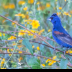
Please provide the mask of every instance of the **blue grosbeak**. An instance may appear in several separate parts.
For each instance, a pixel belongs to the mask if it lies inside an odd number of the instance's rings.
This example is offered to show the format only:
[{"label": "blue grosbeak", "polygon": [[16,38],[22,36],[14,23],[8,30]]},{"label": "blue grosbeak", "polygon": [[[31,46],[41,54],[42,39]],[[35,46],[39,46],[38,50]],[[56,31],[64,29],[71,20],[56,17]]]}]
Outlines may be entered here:
[{"label": "blue grosbeak", "polygon": [[72,48],[72,38],[62,26],[61,20],[60,19],[56,13],[55,13],[48,19],[52,22],[53,26],[52,35],[56,42],[63,47],[70,48]]}]

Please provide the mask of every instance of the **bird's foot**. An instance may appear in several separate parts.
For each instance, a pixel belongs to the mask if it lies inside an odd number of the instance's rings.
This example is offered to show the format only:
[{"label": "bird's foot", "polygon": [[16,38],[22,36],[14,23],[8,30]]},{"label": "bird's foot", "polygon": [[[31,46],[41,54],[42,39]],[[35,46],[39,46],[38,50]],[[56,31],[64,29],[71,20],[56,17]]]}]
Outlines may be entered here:
[{"label": "bird's foot", "polygon": [[66,51],[64,51],[64,56],[66,53]]}]

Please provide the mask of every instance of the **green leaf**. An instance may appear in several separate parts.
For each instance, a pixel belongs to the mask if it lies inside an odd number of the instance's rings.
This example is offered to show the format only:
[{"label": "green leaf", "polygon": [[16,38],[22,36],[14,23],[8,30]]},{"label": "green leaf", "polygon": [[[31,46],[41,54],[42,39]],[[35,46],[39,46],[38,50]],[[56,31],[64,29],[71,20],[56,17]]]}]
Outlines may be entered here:
[{"label": "green leaf", "polygon": [[24,39],[22,43],[22,44],[26,46],[26,49],[27,47],[32,55],[33,55],[33,51],[32,46],[28,39]]},{"label": "green leaf", "polygon": [[66,69],[67,67],[68,60],[64,59],[61,59],[60,64],[60,68],[62,69]]},{"label": "green leaf", "polygon": [[41,69],[40,64],[40,60],[35,57],[32,57],[31,60],[30,58],[28,63],[30,67],[31,65],[32,69]]}]

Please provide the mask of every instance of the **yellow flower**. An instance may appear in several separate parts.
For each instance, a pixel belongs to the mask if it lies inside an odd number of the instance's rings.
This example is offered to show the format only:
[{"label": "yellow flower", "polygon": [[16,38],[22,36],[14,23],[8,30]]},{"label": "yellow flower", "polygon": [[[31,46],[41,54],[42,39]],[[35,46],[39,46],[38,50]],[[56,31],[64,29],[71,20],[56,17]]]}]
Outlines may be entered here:
[{"label": "yellow flower", "polygon": [[51,29],[49,29],[48,32],[51,32]]},{"label": "yellow flower", "polygon": [[25,30],[20,30],[20,33],[19,31],[18,36],[22,36],[26,34],[26,32],[29,32]]},{"label": "yellow flower", "polygon": [[28,3],[33,4],[34,2],[34,0],[28,0]]},{"label": "yellow flower", "polygon": [[54,60],[52,60],[52,63],[56,63],[56,61]]},{"label": "yellow flower", "polygon": [[72,53],[71,49],[69,52],[70,53]]},{"label": "yellow flower", "polygon": [[36,36],[35,34],[33,38],[36,38]]},{"label": "yellow flower", "polygon": [[20,13],[14,15],[17,16],[22,16],[20,17],[25,18],[25,15]]},{"label": "yellow flower", "polygon": [[67,12],[62,13],[65,15],[69,15],[69,13]]},{"label": "yellow flower", "polygon": [[61,13],[62,12],[57,12],[57,15],[60,15]]},{"label": "yellow flower", "polygon": [[40,50],[39,46],[38,45],[37,50]]},{"label": "yellow flower", "polygon": [[10,57],[12,54],[9,54]]},{"label": "yellow flower", "polygon": [[47,58],[46,63],[49,61]]},{"label": "yellow flower", "polygon": [[19,1],[18,4],[20,5],[25,4],[25,1]]},{"label": "yellow flower", "polygon": [[2,33],[0,31],[0,36],[2,36]]},{"label": "yellow flower", "polygon": [[8,48],[7,50],[8,54],[10,52]]},{"label": "yellow flower", "polygon": [[13,51],[13,49],[10,50]]},{"label": "yellow flower", "polygon": [[67,50],[66,53],[69,53]]},{"label": "yellow flower", "polygon": [[66,0],[65,1],[66,3]]},{"label": "yellow flower", "polygon": [[63,15],[68,15],[70,18],[71,16],[68,12],[64,12]]},{"label": "yellow flower", "polygon": [[51,62],[47,64],[50,66],[54,64]]},{"label": "yellow flower", "polygon": [[22,51],[19,51],[19,53],[22,53]]},{"label": "yellow flower", "polygon": [[27,10],[26,14],[30,13],[28,12]]},{"label": "yellow flower", "polygon": [[2,61],[5,61],[5,58],[3,58]]},{"label": "yellow flower", "polygon": [[[35,33],[35,31],[34,30],[30,30],[31,32],[28,31],[28,34],[29,36],[33,36],[33,34],[32,33]],[[31,32],[33,32],[31,33]]]},{"label": "yellow flower", "polygon": [[47,64],[50,66],[52,65],[57,62],[53,60],[51,60],[50,63]]},{"label": "yellow flower", "polygon": [[8,40],[12,40],[17,38],[14,36],[12,36],[8,38]]},{"label": "yellow flower", "polygon": [[41,6],[40,6],[36,9],[39,10],[44,10],[45,8],[45,6],[43,5]]},{"label": "yellow flower", "polygon": [[45,67],[45,64],[42,64],[43,67]]},{"label": "yellow flower", "polygon": [[29,7],[26,7],[22,9],[26,11],[28,8]]},{"label": "yellow flower", "polygon": [[11,45],[15,46],[17,44],[15,42]]},{"label": "yellow flower", "polygon": [[65,52],[67,53],[72,53],[71,49],[70,51],[69,49],[68,51]]},{"label": "yellow flower", "polygon": [[70,13],[69,16],[70,17],[71,17]]},{"label": "yellow flower", "polygon": [[31,47],[34,48],[34,45]]},{"label": "yellow flower", "polygon": [[39,31],[38,35],[41,35],[42,32],[44,32],[44,29],[43,29]]},{"label": "yellow flower", "polygon": [[33,20],[31,24],[32,25],[32,29],[37,29],[40,25],[38,20]]},{"label": "yellow flower", "polygon": [[40,4],[40,0],[39,2],[38,0],[37,5]]},{"label": "yellow flower", "polygon": [[[50,66],[54,64],[55,63],[57,62],[54,60],[48,59],[47,58],[46,63],[49,62],[48,65]],[[55,56],[51,59],[56,59],[56,56]]]},{"label": "yellow flower", "polygon": [[5,68],[0,68],[3,69],[7,69]]},{"label": "yellow flower", "polygon": [[14,15],[16,16],[22,16],[22,14],[20,13],[16,14]]},{"label": "yellow flower", "polygon": [[4,64],[4,61],[1,61],[1,64]]},{"label": "yellow flower", "polygon": [[9,4],[8,8],[10,9],[14,9],[15,7],[15,5],[13,4]]},{"label": "yellow flower", "polygon": [[21,44],[23,40],[19,40],[19,41]]},{"label": "yellow flower", "polygon": [[25,16],[26,19],[29,19],[29,15],[27,13]]},{"label": "yellow flower", "polygon": [[24,47],[21,45],[16,46],[19,48]]},{"label": "yellow flower", "polygon": [[38,7],[37,10],[41,10],[41,7]]},{"label": "yellow flower", "polygon": [[25,15],[23,14],[21,14],[22,18],[25,18]]},{"label": "yellow flower", "polygon": [[5,19],[3,19],[2,22],[3,24],[5,21]]},{"label": "yellow flower", "polygon": [[54,56],[53,59],[56,59],[56,56]]},{"label": "yellow flower", "polygon": [[4,9],[8,9],[8,5],[3,5]]},{"label": "yellow flower", "polygon": [[59,10],[63,9],[61,8],[63,7],[59,7]]},{"label": "yellow flower", "polygon": [[50,7],[50,3],[46,3],[46,7]]},{"label": "yellow flower", "polygon": [[[16,22],[17,24],[17,21],[15,21],[11,23],[13,24],[11,25],[15,25]],[[14,24],[14,22],[15,22],[15,23]]]},{"label": "yellow flower", "polygon": [[3,36],[5,36],[5,33],[3,33]]},{"label": "yellow flower", "polygon": [[20,63],[21,59],[22,60],[24,59],[21,57],[18,59]]},{"label": "yellow flower", "polygon": [[70,14],[72,14],[72,10],[71,9]]},{"label": "yellow flower", "polygon": [[12,26],[13,25],[16,23],[12,22]]},{"label": "yellow flower", "polygon": [[46,62],[46,63],[53,60],[50,59],[47,59]]}]

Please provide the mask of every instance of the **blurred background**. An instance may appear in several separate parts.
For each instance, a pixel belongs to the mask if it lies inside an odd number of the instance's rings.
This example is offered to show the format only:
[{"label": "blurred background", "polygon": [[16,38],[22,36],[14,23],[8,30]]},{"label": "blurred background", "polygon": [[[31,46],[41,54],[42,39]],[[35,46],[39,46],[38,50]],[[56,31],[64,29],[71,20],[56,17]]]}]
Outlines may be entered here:
[{"label": "blurred background", "polygon": [[[62,24],[62,25],[68,32],[72,37],[72,0],[0,0],[0,68],[3,69],[10,69],[14,68],[21,69],[19,68],[28,69],[64,69],[62,68],[67,69],[72,68],[72,57],[69,55],[64,56],[62,53],[63,52],[56,51],[48,46],[47,46],[43,44],[47,44],[36,36],[31,33],[32,32],[38,35],[41,37],[51,45],[51,46],[56,47],[60,50],[62,50],[62,48],[53,40],[52,33],[52,28],[53,26],[51,22],[46,20],[54,13],[58,13],[56,14],[60,17]],[[21,27],[14,23],[15,22],[20,24],[21,26],[25,27],[31,31],[31,32],[30,32],[25,29]],[[66,52],[68,53],[72,53],[71,49]],[[1,17],[1,15],[7,18],[9,18],[7,19]],[[14,22],[12,22],[8,20],[9,19],[13,20]]]}]

